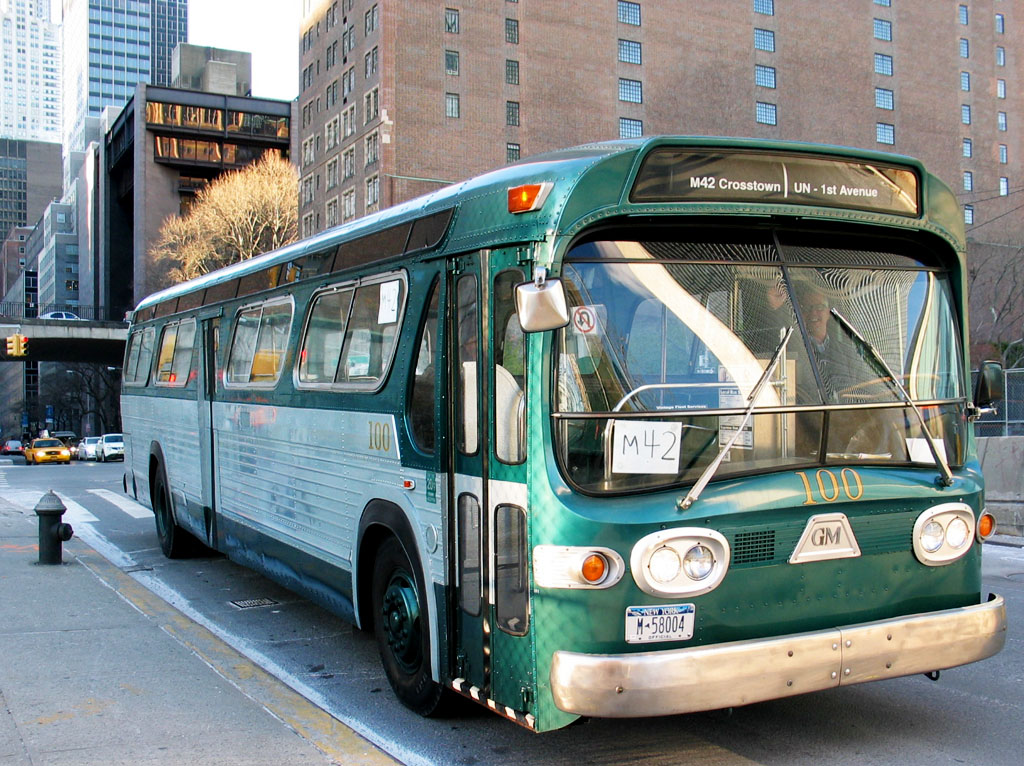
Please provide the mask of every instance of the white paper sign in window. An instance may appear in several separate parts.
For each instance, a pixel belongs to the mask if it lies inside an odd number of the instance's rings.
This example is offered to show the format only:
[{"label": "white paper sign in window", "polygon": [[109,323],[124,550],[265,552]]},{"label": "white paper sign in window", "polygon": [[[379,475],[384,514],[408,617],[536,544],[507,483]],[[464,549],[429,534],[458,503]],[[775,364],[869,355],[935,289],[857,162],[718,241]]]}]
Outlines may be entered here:
[{"label": "white paper sign in window", "polygon": [[662,422],[627,420],[614,420],[613,425],[613,444],[612,467],[613,473],[633,474],[677,474],[679,469],[682,424],[677,422]]},{"label": "white paper sign in window", "polygon": [[399,304],[401,283],[397,280],[380,283],[380,293],[378,315],[377,321],[379,325],[393,324],[397,321]]}]

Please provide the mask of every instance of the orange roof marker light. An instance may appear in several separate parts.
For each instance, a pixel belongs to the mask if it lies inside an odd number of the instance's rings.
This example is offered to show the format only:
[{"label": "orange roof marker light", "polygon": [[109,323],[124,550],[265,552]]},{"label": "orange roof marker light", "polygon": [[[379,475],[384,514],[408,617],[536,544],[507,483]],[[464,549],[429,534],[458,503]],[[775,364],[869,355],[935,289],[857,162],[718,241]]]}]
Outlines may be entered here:
[{"label": "orange roof marker light", "polygon": [[515,214],[535,211],[542,208],[547,197],[553,187],[553,182],[543,182],[508,188],[508,212]]}]

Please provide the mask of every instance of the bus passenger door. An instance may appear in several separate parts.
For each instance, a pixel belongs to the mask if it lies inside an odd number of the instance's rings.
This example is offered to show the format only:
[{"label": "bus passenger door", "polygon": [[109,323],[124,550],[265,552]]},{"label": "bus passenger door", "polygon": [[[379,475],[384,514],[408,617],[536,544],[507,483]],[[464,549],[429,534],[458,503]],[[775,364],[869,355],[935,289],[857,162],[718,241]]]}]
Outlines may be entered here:
[{"label": "bus passenger door", "polygon": [[212,544],[216,543],[215,515],[213,511],[215,506],[213,408],[216,390],[217,356],[220,321],[219,316],[200,318],[199,338],[198,375],[197,387],[198,393],[198,444],[201,475],[203,524],[206,534],[206,543]]},{"label": "bus passenger door", "polygon": [[449,378],[451,385],[450,489],[451,528],[454,595],[452,626],[453,633],[451,665],[453,677],[461,680],[463,692],[473,687],[486,694],[490,677],[488,637],[489,633],[487,599],[488,574],[486,551],[486,485],[483,480],[487,430],[481,418],[484,395],[481,367],[481,304],[480,255],[470,254],[453,260],[449,272],[449,355]]}]

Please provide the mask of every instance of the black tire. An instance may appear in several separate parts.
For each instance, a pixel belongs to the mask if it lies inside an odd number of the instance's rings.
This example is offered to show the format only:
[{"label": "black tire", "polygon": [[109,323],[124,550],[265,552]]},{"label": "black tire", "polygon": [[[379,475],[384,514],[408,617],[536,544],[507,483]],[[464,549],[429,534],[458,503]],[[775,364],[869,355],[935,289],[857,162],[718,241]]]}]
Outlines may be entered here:
[{"label": "black tire", "polygon": [[155,517],[156,529],[162,551],[166,557],[172,559],[188,557],[194,552],[198,541],[174,521],[170,503],[170,495],[162,466],[157,466],[151,490],[151,498]]},{"label": "black tire", "polygon": [[389,538],[378,549],[373,571],[372,596],[375,635],[384,669],[394,693],[404,705],[420,715],[430,716],[440,712],[444,689],[431,678],[429,625],[425,607],[426,602],[422,582],[397,539]]}]

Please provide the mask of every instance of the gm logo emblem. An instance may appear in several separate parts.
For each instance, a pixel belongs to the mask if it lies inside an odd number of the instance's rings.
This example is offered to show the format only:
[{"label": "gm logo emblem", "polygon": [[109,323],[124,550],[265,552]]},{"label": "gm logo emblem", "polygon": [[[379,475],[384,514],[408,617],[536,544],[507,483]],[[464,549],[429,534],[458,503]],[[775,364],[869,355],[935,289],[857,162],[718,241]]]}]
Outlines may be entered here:
[{"label": "gm logo emblem", "polygon": [[789,560],[790,564],[795,564],[834,559],[859,557],[861,553],[848,519],[843,513],[831,513],[812,516],[808,521],[802,535]]}]

